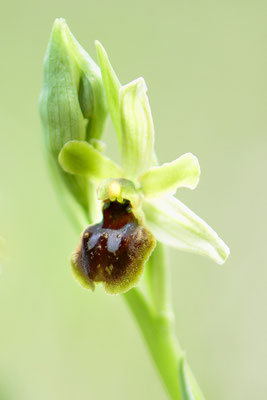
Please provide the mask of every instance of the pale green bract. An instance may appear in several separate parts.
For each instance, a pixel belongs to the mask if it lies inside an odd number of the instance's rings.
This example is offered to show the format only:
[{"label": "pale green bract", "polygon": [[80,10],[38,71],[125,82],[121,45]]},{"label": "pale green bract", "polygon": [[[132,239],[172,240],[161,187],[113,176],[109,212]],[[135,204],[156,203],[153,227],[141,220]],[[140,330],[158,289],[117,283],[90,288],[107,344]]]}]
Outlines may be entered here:
[{"label": "pale green bract", "polygon": [[[145,223],[157,239],[167,245],[183,250],[207,256],[219,264],[223,264],[229,254],[229,248],[209,225],[173,196],[177,189],[183,187],[193,189],[198,185],[200,169],[197,157],[190,153],[185,154],[179,157],[174,161],[158,166],[152,166],[152,161],[154,141],[154,131],[151,113],[146,91],[147,91],[144,79],[140,78],[126,85],[121,86],[102,46],[98,41],[97,46],[104,86],[114,125],[122,144],[122,168],[89,145],[82,142],[72,141],[67,143],[62,149],[59,156],[59,162],[64,170],[76,175],[87,176],[94,182],[110,178],[118,179],[125,178],[132,182],[140,199],[139,208],[136,212],[138,216],[143,215]],[[130,201],[132,195],[125,197]],[[105,188],[106,192],[109,193],[109,188]],[[118,183],[123,187],[123,182]],[[112,184],[109,179],[108,185]]]}]

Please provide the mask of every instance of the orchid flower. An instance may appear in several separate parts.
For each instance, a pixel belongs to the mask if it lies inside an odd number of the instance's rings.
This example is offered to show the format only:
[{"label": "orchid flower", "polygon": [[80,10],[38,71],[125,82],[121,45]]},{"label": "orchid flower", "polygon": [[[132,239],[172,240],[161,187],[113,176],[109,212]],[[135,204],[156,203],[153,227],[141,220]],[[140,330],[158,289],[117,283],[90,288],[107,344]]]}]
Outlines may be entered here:
[{"label": "orchid flower", "polygon": [[[185,360],[172,328],[172,312],[168,296],[167,271],[164,259],[163,245],[207,256],[219,264],[223,264],[229,254],[229,248],[211,227],[174,196],[180,188],[195,189],[199,182],[200,168],[197,156],[187,153],[168,163],[158,165],[154,147],[155,138],[153,121],[145,82],[142,77],[124,85],[119,80],[102,45],[97,40],[96,45],[100,68],[77,42],[63,19],[56,19],[44,63],[43,87],[40,100],[40,109],[49,166],[62,202],[75,225],[79,226],[80,241],[71,258],[71,265],[75,278],[86,288],[94,290],[96,283],[102,283],[108,294],[122,294],[136,318],[171,399],[179,400],[204,400],[203,396]],[[107,115],[111,116],[121,155],[120,165],[104,154],[104,145],[101,139]],[[139,280],[146,270],[149,296],[139,288]]]},{"label": "orchid flower", "polygon": [[[66,143],[59,154],[59,163],[65,172],[78,176],[86,177],[97,186],[98,200],[118,202],[129,201],[131,205],[133,214],[139,223],[148,229],[158,241],[181,250],[189,251],[208,256],[220,265],[225,261],[229,253],[229,249],[212,228],[174,196],[177,190],[182,187],[194,189],[199,181],[200,169],[197,157],[190,153],[183,154],[173,161],[159,166],[154,166],[154,127],[147,92],[147,88],[143,78],[139,78],[125,85],[120,84],[110,63],[106,53],[101,44],[96,42],[97,48],[108,106],[117,135],[121,151],[122,162],[120,166],[99,151],[91,144],[86,141],[73,140]],[[131,280],[127,274],[118,281],[118,288],[114,287],[110,289],[113,294],[128,290],[137,284],[138,280],[133,275]],[[79,251],[79,247],[73,266],[74,272]],[[141,260],[142,267],[147,258],[142,255]],[[90,287],[94,287],[91,280],[86,280]],[[126,285],[120,284],[124,277],[127,281]],[[108,271],[106,279],[113,274]],[[149,247],[149,255],[154,246]],[[112,267],[116,274],[113,261]]]}]

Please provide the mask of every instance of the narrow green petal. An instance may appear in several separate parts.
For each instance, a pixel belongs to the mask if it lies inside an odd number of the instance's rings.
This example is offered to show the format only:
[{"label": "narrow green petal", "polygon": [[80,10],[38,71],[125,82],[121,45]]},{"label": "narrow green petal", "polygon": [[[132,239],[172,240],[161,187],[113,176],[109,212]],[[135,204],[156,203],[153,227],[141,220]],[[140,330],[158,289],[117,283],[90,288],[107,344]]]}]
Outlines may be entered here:
[{"label": "narrow green petal", "polygon": [[65,144],[60,153],[58,159],[61,166],[66,172],[73,174],[86,176],[94,182],[97,183],[109,177],[118,178],[122,177],[123,173],[120,167],[111,160],[102,154],[98,151],[91,145],[87,142],[83,141],[75,141],[70,141]]},{"label": "narrow green petal", "polygon": [[122,158],[123,165],[129,177],[134,178],[147,169],[152,166],[152,162],[154,139],[154,131],[152,117],[147,94],[146,96],[147,88],[143,78],[140,78],[120,88],[120,110],[122,134],[123,151]]},{"label": "narrow green petal", "polygon": [[119,144],[121,147],[121,131],[119,109],[119,90],[121,85],[117,77],[115,72],[112,67],[107,54],[104,48],[100,42],[96,41],[95,43],[103,80],[107,101],[114,127],[115,128]]},{"label": "narrow green petal", "polygon": [[159,167],[152,167],[142,175],[139,178],[144,195],[148,197],[158,197],[163,195],[161,194],[167,194],[174,193],[178,188],[183,187],[194,189],[197,185],[199,181],[200,171],[199,163],[197,157],[190,153],[186,153],[172,162],[164,164]]},{"label": "narrow green petal", "polygon": [[192,211],[181,202],[172,196],[157,199],[145,200],[143,206],[148,227],[157,239],[167,245],[183,250],[197,253],[209,257],[219,264],[223,264],[229,255],[229,249],[227,246],[212,228]]}]

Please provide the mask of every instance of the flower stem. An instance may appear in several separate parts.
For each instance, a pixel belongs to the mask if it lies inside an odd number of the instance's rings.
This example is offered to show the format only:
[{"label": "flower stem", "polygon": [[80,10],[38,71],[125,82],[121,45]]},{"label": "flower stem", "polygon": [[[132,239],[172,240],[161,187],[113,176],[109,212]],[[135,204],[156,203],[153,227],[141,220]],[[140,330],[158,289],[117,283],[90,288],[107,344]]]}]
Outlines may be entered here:
[{"label": "flower stem", "polygon": [[178,367],[179,359],[182,354],[178,341],[175,336],[173,328],[173,314],[171,304],[169,278],[166,263],[165,251],[164,246],[160,243],[158,243],[146,266],[145,276],[146,280],[146,287],[148,294],[148,301],[141,291],[136,288],[131,290],[124,295],[125,299],[137,322],[143,334],[146,343],[170,398],[174,400],[182,400],[180,386],[178,376]]},{"label": "flower stem", "polygon": [[185,363],[185,372],[189,387],[194,397],[188,397],[184,390],[179,372],[179,367],[184,359],[184,354],[175,335],[173,324],[174,320],[171,301],[168,269],[166,265],[165,250],[163,245],[158,243],[147,265],[146,278],[148,296],[145,297],[139,288],[135,288],[124,294],[124,298],[142,332],[145,342],[167,391],[170,399],[175,400],[185,400],[193,398],[195,400],[204,400],[204,397],[187,363]]},{"label": "flower stem", "polygon": [[173,313],[171,303],[171,288],[169,276],[166,261],[165,246],[158,242],[148,262],[145,267],[145,280],[147,288],[149,298],[152,306],[155,313],[159,315],[168,315],[169,319],[173,319]]},{"label": "flower stem", "polygon": [[165,316],[158,317],[153,313],[139,289],[135,288],[124,294],[124,297],[138,324],[143,334],[146,343],[164,384],[169,394],[170,399],[177,400],[182,400],[178,376],[178,362],[181,350],[172,329],[170,320]]}]

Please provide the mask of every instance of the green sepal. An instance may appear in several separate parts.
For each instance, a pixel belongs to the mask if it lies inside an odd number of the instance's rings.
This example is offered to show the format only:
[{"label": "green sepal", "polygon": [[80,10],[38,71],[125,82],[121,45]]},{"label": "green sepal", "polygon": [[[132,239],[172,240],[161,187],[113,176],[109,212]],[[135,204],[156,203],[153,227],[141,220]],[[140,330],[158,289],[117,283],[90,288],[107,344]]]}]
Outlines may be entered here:
[{"label": "green sepal", "polygon": [[154,141],[154,130],[151,112],[147,94],[147,88],[143,78],[139,78],[134,81],[120,88],[120,99],[119,97],[123,148],[122,159],[123,166],[125,169],[128,177],[134,179],[152,165],[152,161]]},{"label": "green sepal", "polygon": [[117,76],[113,69],[108,57],[107,53],[102,45],[99,41],[95,41],[95,44],[99,61],[103,81],[109,110],[112,120],[117,136],[118,141],[121,148],[122,142],[122,138],[120,121],[119,104],[119,90],[121,85]]},{"label": "green sepal", "polygon": [[167,245],[182,250],[196,253],[207,256],[214,260],[217,264],[223,264],[226,260],[229,254],[229,248],[211,227],[180,201],[173,196],[163,197],[164,198],[145,200],[143,203],[143,209],[145,214],[147,226],[158,240]]},{"label": "green sepal", "polygon": [[93,182],[97,183],[111,176],[115,178],[123,176],[123,172],[117,164],[107,157],[102,154],[86,141],[79,141],[73,140],[64,145],[59,155],[58,160],[63,170],[71,174],[79,175],[88,177]]},{"label": "green sepal", "polygon": [[194,189],[197,185],[199,181],[200,171],[199,163],[197,157],[190,153],[186,153],[172,162],[164,164],[159,167],[153,167],[146,171],[138,178],[141,185],[141,189],[145,196],[150,197],[158,197],[167,194],[175,193],[178,188],[183,187]]}]

